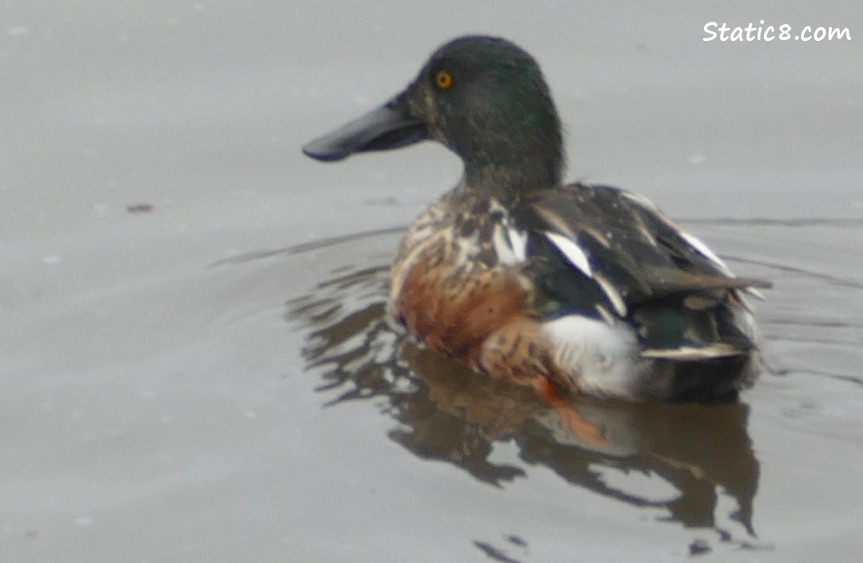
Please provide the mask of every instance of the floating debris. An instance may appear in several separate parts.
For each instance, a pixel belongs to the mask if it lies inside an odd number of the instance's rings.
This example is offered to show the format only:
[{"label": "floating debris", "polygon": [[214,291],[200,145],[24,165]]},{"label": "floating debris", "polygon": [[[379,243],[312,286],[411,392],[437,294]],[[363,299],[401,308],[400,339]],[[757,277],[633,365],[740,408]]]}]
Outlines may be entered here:
[{"label": "floating debris", "polygon": [[153,211],[154,207],[152,204],[146,203],[137,203],[135,204],[130,204],[126,206],[128,213],[148,213]]}]

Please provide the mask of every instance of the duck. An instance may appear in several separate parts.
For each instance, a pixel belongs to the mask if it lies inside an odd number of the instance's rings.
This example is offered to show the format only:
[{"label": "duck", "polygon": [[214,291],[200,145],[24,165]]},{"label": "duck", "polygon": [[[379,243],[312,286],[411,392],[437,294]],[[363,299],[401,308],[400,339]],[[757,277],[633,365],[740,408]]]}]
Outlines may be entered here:
[{"label": "duck", "polygon": [[761,370],[758,332],[749,298],[772,285],[762,280],[738,277],[707,245],[675,224],[646,197],[621,188],[580,182],[564,184],[565,158],[563,126],[538,61],[511,41],[497,37],[474,35],[455,38],[436,50],[407,88],[370,112],[304,145],[304,154],[321,162],[340,161],[355,154],[396,149],[432,139],[459,156],[465,169],[460,181],[416,218],[404,235],[392,265],[387,314],[419,344],[488,376],[530,386],[547,398],[569,394],[634,401],[722,403],[737,400],[741,391],[751,386]]}]

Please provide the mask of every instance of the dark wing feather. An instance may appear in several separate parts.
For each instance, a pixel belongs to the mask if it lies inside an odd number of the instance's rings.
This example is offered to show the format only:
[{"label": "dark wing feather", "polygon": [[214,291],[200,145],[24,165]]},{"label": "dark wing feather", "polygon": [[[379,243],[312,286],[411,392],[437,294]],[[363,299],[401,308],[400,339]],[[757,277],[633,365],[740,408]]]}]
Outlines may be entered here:
[{"label": "dark wing feather", "polygon": [[[616,188],[576,184],[562,189],[540,191],[525,198],[514,213],[514,219],[528,234],[528,253],[533,259],[532,272],[542,294],[549,298],[540,305],[540,313],[554,315],[572,312],[600,317],[615,312],[636,326],[646,355],[686,360],[744,353],[754,347],[748,328],[735,312],[743,306],[738,290],[771,286],[767,282],[736,277],[700,242],[680,230],[648,200]],[[576,243],[587,259],[591,272],[574,267],[561,250],[549,242],[548,232],[563,236]]]},{"label": "dark wing feather", "polygon": [[752,287],[770,287],[769,283],[758,280],[734,277],[724,266],[703,253],[664,215],[644,199],[614,187],[575,184],[562,189],[538,192],[525,200],[519,208],[516,220],[531,233],[554,232],[575,241],[598,271],[620,292],[627,304],[635,304],[683,292],[716,289],[740,289]]}]

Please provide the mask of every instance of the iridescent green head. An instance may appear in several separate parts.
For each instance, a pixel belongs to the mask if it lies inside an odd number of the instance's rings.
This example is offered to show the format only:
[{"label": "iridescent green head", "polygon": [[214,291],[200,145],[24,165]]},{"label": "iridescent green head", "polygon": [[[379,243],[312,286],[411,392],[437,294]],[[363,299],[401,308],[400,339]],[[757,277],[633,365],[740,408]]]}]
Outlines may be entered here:
[{"label": "iridescent green head", "polygon": [[406,90],[379,108],[304,147],[305,154],[320,160],[339,160],[353,153],[402,147],[426,139],[438,140],[457,154],[464,160],[467,184],[471,187],[500,195],[513,194],[523,190],[559,186],[563,169],[562,136],[558,115],[538,64],[528,53],[504,39],[480,36],[470,36],[453,40],[437,50]]}]

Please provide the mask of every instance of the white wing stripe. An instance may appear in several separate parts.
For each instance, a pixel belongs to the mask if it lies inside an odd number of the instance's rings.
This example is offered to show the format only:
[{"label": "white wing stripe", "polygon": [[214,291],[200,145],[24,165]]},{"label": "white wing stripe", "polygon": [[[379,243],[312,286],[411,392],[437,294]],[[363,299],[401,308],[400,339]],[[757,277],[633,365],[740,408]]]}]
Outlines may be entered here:
[{"label": "white wing stripe", "polygon": [[690,234],[683,231],[678,231],[681,237],[698,252],[708,259],[710,260],[720,267],[726,273],[731,274],[731,272],[722,260],[705,244],[697,238]]},{"label": "white wing stripe", "polygon": [[627,307],[621,295],[611,283],[603,277],[598,274],[594,279],[598,284],[610,301],[618,315],[625,317],[627,313]]},{"label": "white wing stripe", "polygon": [[514,253],[516,257],[520,262],[526,260],[527,250],[527,235],[526,233],[513,228],[508,228],[507,234]]},{"label": "white wing stripe", "polygon": [[543,234],[551,241],[570,263],[588,277],[593,278],[592,270],[587,256],[581,248],[575,242],[568,238],[552,232],[544,231]]},{"label": "white wing stripe", "polygon": [[520,261],[509,242],[508,237],[504,237],[504,227],[498,223],[494,228],[492,236],[492,242],[499,262],[504,265],[514,265]]}]

